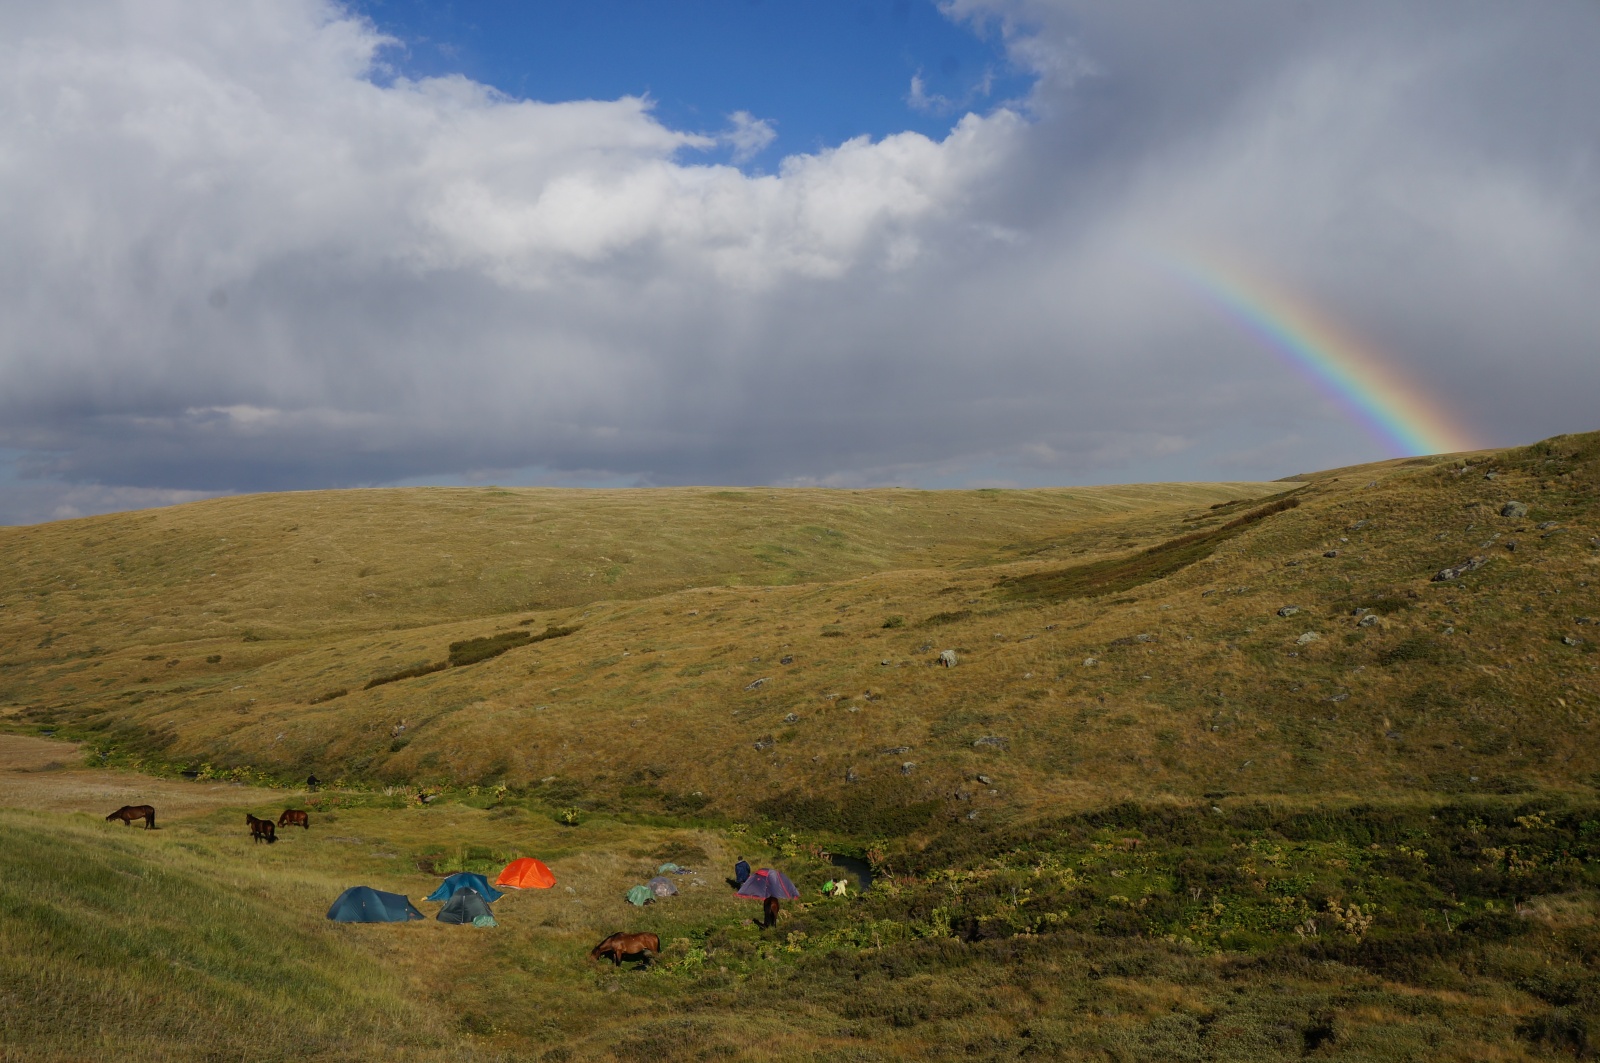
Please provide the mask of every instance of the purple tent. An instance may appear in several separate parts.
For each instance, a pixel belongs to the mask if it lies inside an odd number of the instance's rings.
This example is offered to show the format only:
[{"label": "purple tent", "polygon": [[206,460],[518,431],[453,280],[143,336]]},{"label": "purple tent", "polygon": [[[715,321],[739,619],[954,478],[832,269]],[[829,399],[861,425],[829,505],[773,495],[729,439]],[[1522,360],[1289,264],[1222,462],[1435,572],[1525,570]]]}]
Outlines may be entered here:
[{"label": "purple tent", "polygon": [[737,896],[755,899],[764,899],[770,897],[780,899],[798,899],[800,894],[792,883],[781,871],[764,868],[752,873],[737,891]]}]

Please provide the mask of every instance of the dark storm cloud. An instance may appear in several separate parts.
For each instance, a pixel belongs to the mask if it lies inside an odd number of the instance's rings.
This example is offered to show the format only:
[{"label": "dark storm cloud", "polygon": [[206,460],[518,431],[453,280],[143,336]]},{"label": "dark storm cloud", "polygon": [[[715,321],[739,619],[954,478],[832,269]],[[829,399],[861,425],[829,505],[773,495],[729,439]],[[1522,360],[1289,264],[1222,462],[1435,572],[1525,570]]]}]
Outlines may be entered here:
[{"label": "dark storm cloud", "polygon": [[0,409],[0,438],[22,483],[0,484],[0,520],[28,520],[226,492],[500,474],[565,482],[976,483],[1261,476],[1384,456],[1336,407],[1151,265],[1160,254],[1219,255],[1250,264],[1368,338],[1490,445],[1592,427],[1600,269],[1600,16],[1593,5],[1176,3],[1044,3],[962,0],[947,11],[1006,32],[1014,55],[1040,77],[1032,98],[963,122],[941,143],[911,134],[791,158],[772,176],[701,163],[705,139],[662,127],[639,100],[544,105],[507,99],[460,79],[378,86],[365,78],[383,43],[367,26],[316,0],[230,4],[75,1],[0,10]]}]

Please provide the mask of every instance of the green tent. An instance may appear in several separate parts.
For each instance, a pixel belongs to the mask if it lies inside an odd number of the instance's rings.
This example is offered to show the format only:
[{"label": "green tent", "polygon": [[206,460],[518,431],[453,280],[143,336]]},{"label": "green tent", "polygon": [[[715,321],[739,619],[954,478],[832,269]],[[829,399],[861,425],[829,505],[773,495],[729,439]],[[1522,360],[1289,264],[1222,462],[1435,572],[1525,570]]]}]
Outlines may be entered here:
[{"label": "green tent", "polygon": [[649,886],[643,885],[636,885],[627,891],[626,898],[628,902],[636,906],[641,906],[653,902],[656,896]]}]

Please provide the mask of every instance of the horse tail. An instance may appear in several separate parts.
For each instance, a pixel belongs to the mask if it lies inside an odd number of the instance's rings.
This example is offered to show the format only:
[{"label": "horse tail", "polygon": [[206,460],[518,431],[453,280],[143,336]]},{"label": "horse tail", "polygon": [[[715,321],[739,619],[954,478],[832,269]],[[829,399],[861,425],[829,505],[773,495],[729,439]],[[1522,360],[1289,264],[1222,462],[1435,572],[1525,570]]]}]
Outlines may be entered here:
[{"label": "horse tail", "polygon": [[146,829],[156,829],[156,813],[153,807],[148,807],[146,818]]}]

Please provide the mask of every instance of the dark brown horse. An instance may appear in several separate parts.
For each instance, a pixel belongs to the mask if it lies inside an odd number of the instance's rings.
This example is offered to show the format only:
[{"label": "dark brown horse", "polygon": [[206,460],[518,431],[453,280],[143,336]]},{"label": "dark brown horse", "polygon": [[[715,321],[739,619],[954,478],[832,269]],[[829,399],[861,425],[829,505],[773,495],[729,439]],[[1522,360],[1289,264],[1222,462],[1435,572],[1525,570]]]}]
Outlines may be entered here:
[{"label": "dark brown horse", "polygon": [[152,805],[125,805],[106,817],[107,822],[121,820],[127,826],[131,826],[132,821],[139,819],[145,820],[145,829],[155,829],[156,812]]},{"label": "dark brown horse", "polygon": [[275,826],[271,820],[257,818],[253,814],[247,813],[246,818],[247,823],[251,830],[253,841],[265,841],[270,844],[276,841]]},{"label": "dark brown horse", "polygon": [[307,812],[302,810],[288,809],[281,814],[277,823],[278,827],[297,825],[309,830],[309,816]]},{"label": "dark brown horse", "polygon": [[620,967],[624,959],[639,959],[647,968],[660,952],[659,936],[652,933],[617,933],[611,935],[598,944],[590,953],[591,959],[610,958],[615,966]]}]

